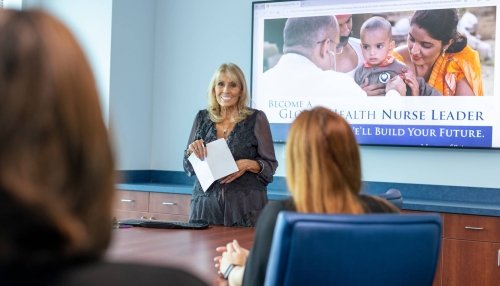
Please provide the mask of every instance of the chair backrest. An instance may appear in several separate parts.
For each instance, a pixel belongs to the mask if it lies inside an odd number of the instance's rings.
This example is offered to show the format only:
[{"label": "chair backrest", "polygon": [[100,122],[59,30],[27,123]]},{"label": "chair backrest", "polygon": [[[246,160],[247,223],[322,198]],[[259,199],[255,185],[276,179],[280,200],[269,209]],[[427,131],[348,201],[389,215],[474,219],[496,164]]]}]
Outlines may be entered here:
[{"label": "chair backrest", "polygon": [[358,285],[383,286],[395,285],[418,286],[432,285],[439,254],[441,235],[441,220],[438,214],[380,214],[346,215],[308,214],[290,212],[280,212],[276,225],[266,275],[265,285],[345,285],[354,286]]}]

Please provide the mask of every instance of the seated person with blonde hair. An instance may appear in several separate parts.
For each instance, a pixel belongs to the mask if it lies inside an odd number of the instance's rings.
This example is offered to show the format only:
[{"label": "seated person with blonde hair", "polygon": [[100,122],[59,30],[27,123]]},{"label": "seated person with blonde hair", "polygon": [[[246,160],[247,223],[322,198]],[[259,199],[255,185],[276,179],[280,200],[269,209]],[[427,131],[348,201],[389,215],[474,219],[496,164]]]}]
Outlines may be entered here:
[{"label": "seated person with blonde hair", "polygon": [[315,108],[301,112],[291,125],[286,146],[286,181],[292,197],[284,201],[271,201],[263,210],[257,222],[253,246],[250,252],[240,246],[236,240],[215,249],[223,255],[214,258],[216,266],[221,274],[228,279],[230,285],[264,285],[265,278],[276,221],[280,211],[294,211],[302,213],[354,214],[377,213],[389,213],[398,212],[397,208],[385,200],[360,193],[362,184],[361,177],[361,165],[359,148],[351,128],[345,119],[336,113],[324,107]]}]

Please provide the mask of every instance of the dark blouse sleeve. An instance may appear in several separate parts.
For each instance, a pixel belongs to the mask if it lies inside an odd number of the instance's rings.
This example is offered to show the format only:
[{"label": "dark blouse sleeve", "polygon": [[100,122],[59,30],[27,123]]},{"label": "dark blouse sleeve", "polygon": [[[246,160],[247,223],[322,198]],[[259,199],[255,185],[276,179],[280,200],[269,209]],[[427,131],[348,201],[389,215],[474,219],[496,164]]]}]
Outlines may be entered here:
[{"label": "dark blouse sleeve", "polygon": [[262,169],[258,175],[258,179],[262,181],[266,184],[272,182],[274,174],[278,165],[275,155],[274,147],[269,123],[267,118],[264,112],[258,110],[257,113],[255,127],[254,131],[256,137],[258,141],[258,157],[256,158],[260,165],[261,165]]},{"label": "dark blouse sleeve", "polygon": [[259,216],[256,226],[254,241],[254,243],[249,254],[245,267],[242,286],[260,286],[264,285],[265,276],[271,248],[274,230],[279,212],[285,210],[293,210],[293,203],[290,201],[272,201],[268,203]]},{"label": "dark blouse sleeve", "polygon": [[202,119],[202,111],[199,111],[196,116],[193,123],[192,127],[186,147],[184,151],[183,164],[184,169],[187,175],[190,176],[194,175],[194,171],[192,166],[188,159],[187,151],[189,144],[191,144],[195,139],[196,133],[198,130],[200,126]]}]

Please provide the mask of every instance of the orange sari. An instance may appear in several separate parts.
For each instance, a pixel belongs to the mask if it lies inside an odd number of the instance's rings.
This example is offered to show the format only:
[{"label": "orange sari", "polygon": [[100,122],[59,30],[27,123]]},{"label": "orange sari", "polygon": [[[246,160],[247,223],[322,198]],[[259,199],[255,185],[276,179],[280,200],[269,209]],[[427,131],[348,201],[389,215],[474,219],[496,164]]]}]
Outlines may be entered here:
[{"label": "orange sari", "polygon": [[[480,60],[478,53],[469,46],[467,45],[463,50],[457,53],[446,53],[443,55],[439,56],[433,66],[430,77],[427,83],[445,96],[452,96],[456,95],[456,86],[459,81],[465,78],[471,88],[476,96],[484,96],[483,89]],[[394,53],[396,58],[403,60],[402,56],[398,53]]]}]

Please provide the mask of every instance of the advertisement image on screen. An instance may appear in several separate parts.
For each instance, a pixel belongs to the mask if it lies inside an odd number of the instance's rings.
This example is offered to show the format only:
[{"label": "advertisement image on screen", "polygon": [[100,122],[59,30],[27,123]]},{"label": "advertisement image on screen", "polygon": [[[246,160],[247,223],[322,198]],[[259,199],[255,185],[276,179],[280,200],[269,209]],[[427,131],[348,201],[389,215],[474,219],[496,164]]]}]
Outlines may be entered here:
[{"label": "advertisement image on screen", "polygon": [[436,1],[408,1],[332,0],[314,1],[273,1],[253,3],[252,62],[251,88],[252,92],[251,107],[264,111],[269,120],[274,142],[285,142],[290,124],[302,110],[324,105],[342,116],[350,123],[360,145],[421,146],[463,148],[500,148],[500,96],[498,92],[497,38],[499,29],[496,17],[500,0]]}]

